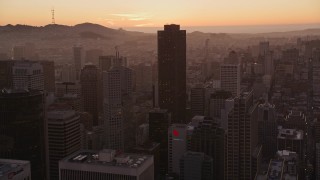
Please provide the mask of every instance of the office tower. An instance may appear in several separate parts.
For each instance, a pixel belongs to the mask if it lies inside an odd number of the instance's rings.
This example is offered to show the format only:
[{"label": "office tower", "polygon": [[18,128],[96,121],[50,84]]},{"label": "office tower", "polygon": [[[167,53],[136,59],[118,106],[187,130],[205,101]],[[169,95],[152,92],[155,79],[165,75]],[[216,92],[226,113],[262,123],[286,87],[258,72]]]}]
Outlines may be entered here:
[{"label": "office tower", "polygon": [[265,102],[267,103],[261,104],[258,107],[258,138],[259,144],[262,144],[263,148],[263,156],[269,158],[273,157],[277,150],[276,145],[278,132],[277,127],[275,106],[270,104],[271,103]]},{"label": "office tower", "polygon": [[100,71],[108,71],[112,66],[113,58],[114,60],[115,56],[100,56],[99,59],[99,67]]},{"label": "office tower", "polygon": [[[225,129],[221,128],[217,121],[213,120],[213,118],[209,117],[201,116],[197,116],[197,118],[200,118],[199,123],[194,129],[192,134],[190,150],[192,151],[205,153],[206,155],[210,156],[213,160],[212,164],[213,168],[213,173],[217,180],[218,179],[223,179],[224,177],[224,157],[225,151],[224,153],[225,141]],[[191,121],[194,122],[194,120]]]},{"label": "office tower", "polygon": [[45,131],[46,127],[45,114],[45,98],[43,92],[39,91],[15,90],[7,90],[3,89],[0,93],[0,125],[0,157],[14,159],[27,160],[31,162],[32,179],[37,179],[41,180],[45,179],[46,166],[45,143],[46,134]]},{"label": "office tower", "polygon": [[25,55],[24,50],[25,52],[24,46],[20,45],[18,46],[14,46],[13,49],[13,60],[21,60],[25,58]]},{"label": "office tower", "polygon": [[8,180],[6,179],[15,180],[31,180],[31,173],[30,162],[28,161],[19,160],[5,159],[0,159],[0,179],[3,180]]},{"label": "office tower", "polygon": [[148,155],[144,154],[124,154],[118,153],[114,150],[106,149],[102,149],[104,150],[96,151],[82,150],[78,151],[71,155],[65,158],[59,162],[60,180],[95,180],[99,179],[110,180],[118,179],[125,180],[129,179],[140,180],[154,180],[154,165],[153,156]]},{"label": "office tower", "polygon": [[80,83],[68,82],[59,82],[57,83],[56,84],[56,96],[58,97],[62,97],[66,94],[74,94],[78,95],[79,98],[81,95],[81,87]]},{"label": "office tower", "polygon": [[232,97],[232,96],[231,92],[221,90],[217,90],[219,91],[215,91],[212,95],[211,93],[209,105],[210,112],[209,110],[209,116],[215,118],[221,118],[221,110],[224,109],[225,109],[225,101],[230,98]]},{"label": "office tower", "polygon": [[49,110],[47,115],[48,119],[47,120],[48,126],[47,124],[48,132],[48,147],[49,169],[48,167],[49,172],[50,180],[59,180],[59,161],[69,155],[79,150],[80,150],[80,122],[79,124],[80,117],[74,110],[62,109]]},{"label": "office tower", "polygon": [[165,25],[164,30],[158,31],[158,76],[159,98],[159,105],[161,109],[168,109],[172,116],[172,123],[186,123],[186,30],[180,30],[180,26],[172,24],[170,25]]},{"label": "office tower", "polygon": [[208,157],[205,153],[199,152],[195,152],[189,151],[184,154],[183,155],[180,161],[180,180],[197,180],[195,179],[202,180],[212,180],[214,176],[216,179],[220,179],[213,172],[213,160],[209,155]]},{"label": "office tower", "polygon": [[12,79],[12,75],[13,75],[12,71],[12,67],[13,67],[15,61],[7,60],[3,60],[5,61],[0,61],[0,89],[7,88],[11,88],[13,84]]},{"label": "office tower", "polygon": [[227,91],[231,92],[233,96],[239,96],[240,94],[241,89],[240,84],[241,79],[240,72],[240,65],[238,64],[222,64],[220,67],[220,73],[221,85],[221,89]]},{"label": "office tower", "polygon": [[230,112],[228,120],[227,142],[226,159],[226,170],[225,179],[254,179],[253,174],[257,173],[252,171],[252,167],[255,166],[252,159],[254,150],[255,150],[258,143],[257,121],[256,119],[257,117],[256,104],[253,103],[253,95],[252,91],[250,92],[244,92],[238,97],[234,98],[234,109]]},{"label": "office tower", "polygon": [[152,68],[151,64],[145,63],[140,63],[134,68],[135,76],[135,86],[136,92],[149,93],[153,92],[152,91]]},{"label": "office tower", "polygon": [[89,112],[93,117],[93,125],[95,126],[99,124],[98,122],[99,108],[98,95],[99,77],[99,73],[97,67],[94,65],[85,65],[83,69],[82,68],[80,78],[81,90],[81,94],[83,101],[83,109],[85,112]]},{"label": "office tower", "polygon": [[261,56],[265,56],[269,51],[269,42],[267,41],[263,41],[259,43],[259,55]]},{"label": "office tower", "polygon": [[305,153],[304,148],[305,144],[304,143],[304,133],[302,130],[292,129],[285,129],[280,127],[278,128],[277,145],[277,149],[282,151],[283,150],[287,150],[295,152],[298,154],[300,159],[303,159],[305,156],[304,151]]},{"label": "office tower", "polygon": [[76,81],[76,70],[74,66],[70,64],[65,64],[62,66],[61,73],[61,81],[64,82],[71,82],[75,83]]},{"label": "office tower", "polygon": [[81,70],[84,65],[83,48],[80,46],[74,46],[73,49],[74,66],[75,68],[76,80],[79,80],[80,78],[80,74]]},{"label": "office tower", "polygon": [[274,65],[273,52],[270,51],[266,53],[264,57],[264,73],[265,75],[269,75],[273,76],[275,68]]},{"label": "office tower", "polygon": [[149,140],[155,142],[160,143],[160,160],[161,158],[160,165],[160,173],[164,175],[167,171],[168,163],[168,138],[166,138],[168,134],[168,129],[171,124],[171,115],[167,110],[161,109],[154,109],[149,112]]},{"label": "office tower", "polygon": [[139,126],[138,127],[136,131],[136,144],[137,146],[145,144],[149,139],[149,124],[142,124]]},{"label": "office tower", "polygon": [[169,174],[175,175],[179,175],[180,173],[180,160],[183,155],[190,147],[190,143],[193,127],[192,125],[180,124],[173,124],[169,127],[168,132],[168,170]]},{"label": "office tower", "polygon": [[91,50],[87,50],[85,53],[85,62],[87,63],[91,62],[92,64],[97,65],[99,64],[99,57],[102,56],[103,52],[101,49],[89,49]]},{"label": "office tower", "polygon": [[41,64],[37,62],[27,61],[16,61],[14,64],[12,71],[13,73],[12,78],[13,76],[13,88],[16,89],[27,89],[40,90],[44,90],[44,78],[43,69]]},{"label": "office tower", "polygon": [[201,86],[203,85],[198,84],[193,88],[191,88],[190,101],[191,108],[191,112],[192,116],[199,115],[204,115],[205,105],[205,88]]},{"label": "office tower", "polygon": [[111,68],[113,71],[116,70],[120,71],[121,81],[121,88],[122,98],[129,97],[131,97],[133,90],[133,82],[132,78],[133,74],[133,70],[124,66],[115,66]]},{"label": "office tower", "polygon": [[55,92],[55,71],[54,62],[52,61],[39,61],[39,62],[42,66],[43,70],[44,82],[44,90],[46,90],[48,92]]},{"label": "office tower", "polygon": [[104,121],[106,136],[106,146],[113,149],[120,150],[124,150],[124,135],[123,128],[124,130],[123,119],[122,101],[121,84],[121,72],[119,68],[113,69],[113,68],[109,71],[103,72],[103,94],[104,102],[103,106],[104,112]]}]

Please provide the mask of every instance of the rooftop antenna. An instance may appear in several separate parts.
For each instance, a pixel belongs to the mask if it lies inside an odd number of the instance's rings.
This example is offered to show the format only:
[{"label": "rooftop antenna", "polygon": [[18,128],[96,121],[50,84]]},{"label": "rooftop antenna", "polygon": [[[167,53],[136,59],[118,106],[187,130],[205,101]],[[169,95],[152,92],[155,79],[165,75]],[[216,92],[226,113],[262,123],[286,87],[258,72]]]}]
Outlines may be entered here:
[{"label": "rooftop antenna", "polygon": [[52,17],[52,24],[55,24],[54,9],[54,8],[51,9]]},{"label": "rooftop antenna", "polygon": [[119,59],[119,51],[118,46],[115,46],[116,54],[116,59]]}]

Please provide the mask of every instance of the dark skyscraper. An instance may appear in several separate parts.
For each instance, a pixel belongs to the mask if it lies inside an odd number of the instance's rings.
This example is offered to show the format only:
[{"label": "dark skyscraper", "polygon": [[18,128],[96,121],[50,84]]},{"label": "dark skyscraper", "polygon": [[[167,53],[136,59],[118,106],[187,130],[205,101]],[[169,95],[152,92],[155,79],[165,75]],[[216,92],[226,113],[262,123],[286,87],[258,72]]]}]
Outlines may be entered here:
[{"label": "dark skyscraper", "polygon": [[198,126],[194,128],[194,129],[191,140],[191,150],[197,152],[202,152],[214,159],[213,160],[213,174],[215,175],[216,179],[223,179],[224,175],[224,151],[225,133],[224,129],[219,126],[218,122],[214,121],[211,117],[204,117],[202,122],[200,122]]},{"label": "dark skyscraper", "polygon": [[171,123],[171,117],[170,113],[167,112],[167,110],[161,109],[155,109],[149,112],[149,139],[154,142],[160,143],[160,160],[161,158],[160,165],[160,172],[163,176],[165,174],[167,170],[168,160],[168,139],[166,138],[168,133],[168,129]]},{"label": "dark skyscraper", "polygon": [[250,92],[245,92],[239,95],[241,96],[235,98],[234,103],[234,107],[229,116],[228,121],[227,140],[226,163],[226,170],[225,179],[229,180],[240,179],[246,180],[249,179],[254,179],[255,171],[252,167],[256,167],[253,155],[254,150],[257,148],[258,141],[257,122],[257,113],[256,109],[257,105],[253,101],[253,95],[252,91]]},{"label": "dark skyscraper", "polygon": [[87,65],[82,69],[80,78],[81,86],[81,94],[83,98],[83,105],[84,111],[89,112],[93,117],[93,125],[98,125],[98,109],[99,104],[98,99],[98,83],[99,76],[97,67],[94,65]]},{"label": "dark skyscraper", "polygon": [[164,30],[158,31],[158,73],[159,95],[159,105],[161,109],[168,109],[172,114],[172,123],[185,123],[186,107],[186,30],[180,30],[180,26],[172,24],[170,25],[165,25]]},{"label": "dark skyscraper", "polygon": [[15,61],[10,60],[6,60],[4,61],[0,61],[0,89],[5,88],[11,88],[13,83],[12,80],[12,68],[14,64]]},{"label": "dark skyscraper", "polygon": [[0,93],[0,157],[5,158],[26,160],[31,161],[32,179],[39,180],[45,179],[46,156],[45,155],[45,111],[44,94],[40,91],[14,90],[7,90],[3,89]]},{"label": "dark skyscraper", "polygon": [[48,92],[55,92],[55,74],[54,61],[39,61],[43,68],[44,84],[44,89]]},{"label": "dark skyscraper", "polygon": [[83,58],[84,60],[83,54],[83,50],[81,46],[74,46],[73,49],[73,55],[75,68],[76,74],[76,80],[79,80],[80,79],[80,75],[81,69],[84,65]]}]

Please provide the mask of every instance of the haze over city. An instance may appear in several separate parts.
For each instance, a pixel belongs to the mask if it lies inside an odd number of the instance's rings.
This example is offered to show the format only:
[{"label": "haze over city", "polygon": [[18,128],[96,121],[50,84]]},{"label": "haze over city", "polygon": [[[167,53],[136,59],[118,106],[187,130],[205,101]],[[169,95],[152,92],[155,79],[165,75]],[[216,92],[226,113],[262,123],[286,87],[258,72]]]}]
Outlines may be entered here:
[{"label": "haze over city", "polygon": [[[72,25],[88,22],[94,23],[113,28],[131,28],[151,32],[141,27],[160,27],[164,24],[168,24],[178,22],[183,27],[190,27],[199,26],[199,32],[203,29],[207,32],[203,27],[220,26],[273,26],[272,31],[297,30],[301,30],[302,25],[306,28],[319,27],[320,21],[320,14],[319,10],[320,4],[319,0],[308,0],[304,1],[298,0],[271,0],[267,1],[245,0],[241,1],[237,0],[222,1],[214,0],[191,0],[187,1],[183,0],[164,0],[160,1],[152,0],[137,0],[133,1],[129,0],[96,0],[92,1],[82,0],[70,0],[66,1],[58,0],[54,1],[32,0],[25,1],[11,0],[1,0],[0,5],[0,25],[13,24],[26,24],[36,26],[43,26],[51,22],[51,9],[55,8],[55,18],[57,24]],[[274,25],[283,25],[278,27]],[[287,29],[285,25],[289,25]]]},{"label": "haze over city", "polygon": [[0,180],[198,180],[320,180],[320,0],[230,0],[226,1],[208,0],[13,0],[0,0]]}]

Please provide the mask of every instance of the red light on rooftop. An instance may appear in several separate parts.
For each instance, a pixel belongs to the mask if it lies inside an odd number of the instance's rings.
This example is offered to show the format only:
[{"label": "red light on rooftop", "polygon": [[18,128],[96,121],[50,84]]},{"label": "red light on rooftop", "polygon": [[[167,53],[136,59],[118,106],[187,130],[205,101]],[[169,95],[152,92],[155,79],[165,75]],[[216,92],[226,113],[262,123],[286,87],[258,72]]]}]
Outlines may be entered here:
[{"label": "red light on rooftop", "polygon": [[177,137],[178,135],[179,137],[179,131],[178,131],[174,129],[173,131],[173,135]]}]

